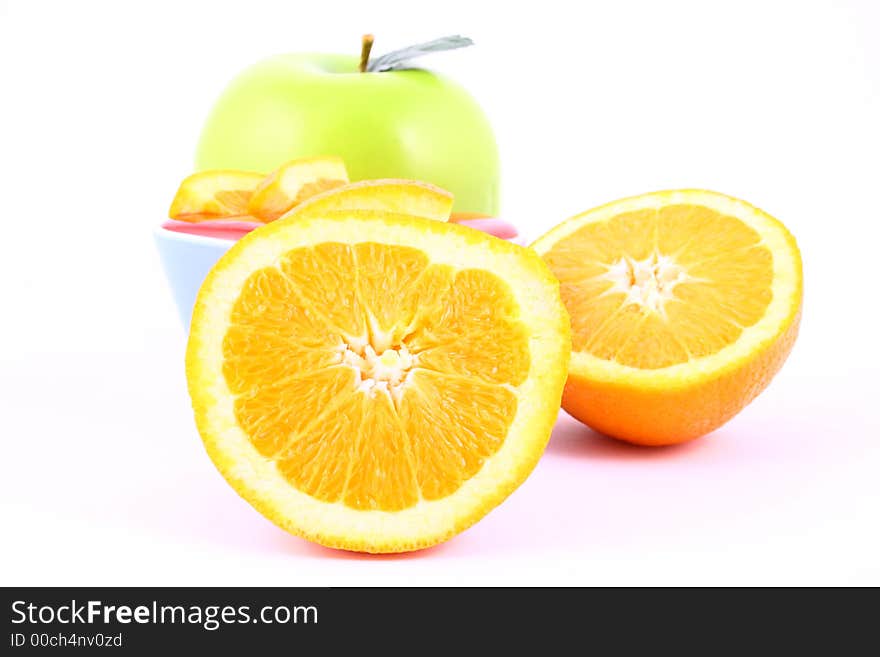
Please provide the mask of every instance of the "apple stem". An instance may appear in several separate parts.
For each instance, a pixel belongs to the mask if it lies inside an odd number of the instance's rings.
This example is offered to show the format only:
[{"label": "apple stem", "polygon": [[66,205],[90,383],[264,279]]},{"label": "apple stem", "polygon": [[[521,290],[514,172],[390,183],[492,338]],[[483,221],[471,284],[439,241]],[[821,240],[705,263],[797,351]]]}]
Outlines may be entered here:
[{"label": "apple stem", "polygon": [[[372,35],[366,35],[363,40],[367,55],[362,54],[361,65],[361,70],[369,72],[380,72],[409,69],[413,68],[412,60],[434,52],[448,51],[473,45],[473,40],[459,35],[452,35],[410,46],[384,54],[369,62],[369,48],[372,44]],[[369,45],[366,43],[367,38],[371,39]]]},{"label": "apple stem", "polygon": [[362,38],[362,45],[359,70],[362,73],[366,72],[368,66],[370,54],[374,40],[374,36],[371,34],[365,34]]}]

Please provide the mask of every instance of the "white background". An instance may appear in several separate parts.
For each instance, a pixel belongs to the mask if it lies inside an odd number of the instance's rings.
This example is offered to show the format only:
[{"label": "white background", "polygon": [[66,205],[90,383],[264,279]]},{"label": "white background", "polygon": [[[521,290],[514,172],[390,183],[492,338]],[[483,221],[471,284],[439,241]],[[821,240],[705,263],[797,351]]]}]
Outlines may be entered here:
[{"label": "white background", "polygon": [[[0,582],[7,584],[803,584],[880,583],[880,424],[877,420],[880,136],[880,4],[869,2],[433,2],[54,2],[0,2],[0,294],[0,511]],[[185,341],[149,233],[164,215],[179,180],[189,173],[199,128],[214,98],[234,73],[268,54],[306,50],[354,52],[367,31],[377,34],[376,53],[453,32],[472,36],[478,46],[425,62],[463,82],[483,104],[495,127],[503,159],[503,213],[531,239],[571,214],[618,197],[662,188],[706,187],[744,198],[782,219],[799,240],[805,262],[806,294],[802,334],[788,363],[767,392],[720,432],[683,448],[647,451],[618,445],[562,419],[543,461],[525,485],[477,526],[447,544],[413,556],[368,558],[325,550],[283,533],[254,512],[227,487],[204,454],[189,413],[181,360]]]}]

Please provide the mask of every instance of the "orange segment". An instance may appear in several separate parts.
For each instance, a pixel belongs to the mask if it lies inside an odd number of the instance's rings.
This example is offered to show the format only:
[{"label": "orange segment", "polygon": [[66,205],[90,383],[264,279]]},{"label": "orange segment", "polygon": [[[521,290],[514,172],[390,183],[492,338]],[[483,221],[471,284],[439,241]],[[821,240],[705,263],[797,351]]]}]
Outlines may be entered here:
[{"label": "orange segment", "polygon": [[[527,345],[528,334],[517,318],[517,310],[511,288],[498,277],[481,270],[466,269],[458,272],[443,295],[436,299],[430,308],[431,312],[423,315],[419,325],[405,341],[410,350],[419,352],[419,365],[448,373],[474,377],[490,382],[519,385],[529,373],[530,362]],[[476,332],[485,338],[477,345],[468,337]]]},{"label": "orange segment", "polygon": [[[355,375],[351,368],[338,366],[325,366],[325,368],[294,375],[290,378],[280,378],[269,384],[257,385],[235,399],[235,415],[239,424],[248,435],[256,448],[264,457],[271,458],[277,456],[302,434],[316,418],[309,412],[315,409],[329,409],[337,403],[340,397],[351,391],[356,384]],[[251,375],[250,381],[262,381],[273,380],[267,377]]]},{"label": "orange segment", "polygon": [[516,412],[517,400],[514,394],[500,385],[491,385],[464,378],[425,369],[417,369],[400,405],[400,418],[406,433],[410,438],[417,485],[423,498],[429,500],[440,499],[452,493],[477,472],[483,465],[502,445]]},{"label": "orange segment", "polygon": [[274,382],[329,366],[340,361],[341,339],[326,331],[323,323],[307,310],[307,306],[301,300],[293,298],[293,285],[281,272],[272,266],[254,271],[246,280],[230,314],[230,324],[223,341],[224,373],[227,383],[235,393],[248,392],[262,382]]},{"label": "orange segment", "polygon": [[355,454],[349,465],[348,478],[343,501],[346,506],[359,510],[399,511],[413,506],[420,500],[409,445],[411,438],[402,427],[390,396],[381,392],[372,395],[368,392],[356,394],[356,399],[361,408],[358,426],[358,438],[355,444]]},{"label": "orange segment", "polygon": [[[401,427],[388,394],[370,395],[352,388],[343,393],[333,412],[335,420],[326,427],[315,425],[297,437],[277,461],[278,469],[289,482],[299,490],[323,502],[334,503],[341,502],[351,509],[393,511],[413,506],[419,499],[407,446],[408,440]],[[309,418],[308,407],[300,408],[301,414]]]},{"label": "orange segment", "polygon": [[348,175],[343,161],[337,157],[318,157],[294,160],[284,164],[259,183],[248,203],[248,212],[266,222],[273,221],[301,202],[313,196],[348,183]]},{"label": "orange segment", "polygon": [[172,202],[169,212],[169,217],[178,220],[195,222],[209,220],[236,218],[242,220],[256,220],[248,215],[248,204],[254,191],[264,178],[263,174],[231,170],[213,170],[192,174],[182,182]]},{"label": "orange segment", "polygon": [[358,268],[358,287],[360,296],[369,312],[369,320],[375,348],[385,351],[399,335],[393,335],[395,327],[407,325],[412,318],[419,289],[417,283],[429,265],[429,261],[425,253],[412,247],[392,246],[375,243],[363,243],[355,246],[354,250]]},{"label": "orange segment", "polygon": [[340,331],[351,341],[363,344],[367,338],[364,310],[357,289],[356,264],[352,250],[348,245],[337,243],[324,243],[318,245],[291,250],[282,257],[280,269],[293,285],[304,302],[304,308],[313,317],[319,315]]},{"label": "orange segment", "polygon": [[569,219],[533,244],[560,280],[562,297],[571,315],[574,355],[563,404],[568,412],[601,431],[632,442],[666,444],[698,437],[732,417],[765,386],[782,363],[796,335],[801,295],[800,257],[793,239],[780,223],[750,205],[716,193],[688,190],[651,194],[615,202]]},{"label": "orange segment", "polygon": [[748,225],[716,210],[705,206],[689,204],[677,204],[658,211],[657,250],[674,258],[692,264],[701,260],[738,250],[743,247],[757,245],[761,239],[757,231]]},{"label": "orange segment", "polygon": [[409,216],[362,212],[330,212],[327,216],[274,223],[241,239],[219,262],[202,287],[194,314],[188,351],[188,378],[198,425],[214,462],[242,495],[282,527],[327,545],[370,551],[397,551],[422,547],[444,540],[479,519],[524,479],[539,457],[554,422],[565,376],[569,340],[568,323],[554,278],[540,259],[529,250],[459,226]]}]

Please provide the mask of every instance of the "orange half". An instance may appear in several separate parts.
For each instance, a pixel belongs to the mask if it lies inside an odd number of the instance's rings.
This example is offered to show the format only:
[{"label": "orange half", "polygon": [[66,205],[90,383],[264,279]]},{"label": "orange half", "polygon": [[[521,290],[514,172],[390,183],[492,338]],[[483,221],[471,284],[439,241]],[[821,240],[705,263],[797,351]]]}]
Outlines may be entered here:
[{"label": "orange half", "polygon": [[266,517],[291,532],[328,546],[371,552],[393,552],[417,549],[443,541],[477,521],[525,479],[541,454],[555,420],[566,375],[570,341],[569,324],[554,277],[535,252],[460,226],[410,216],[364,211],[325,212],[322,216],[275,222],[241,239],[216,265],[201,288],[194,312],[187,355],[187,374],[196,420],[210,456],[231,485]]},{"label": "orange half", "polygon": [[573,356],[562,406],[572,415],[603,433],[635,443],[655,445],[677,443],[706,434],[734,416],[768,384],[791,350],[799,325],[802,291],[801,259],[794,239],[780,222],[743,201],[710,191],[682,190],[648,194],[611,203],[565,221],[532,245],[560,280],[562,298],[571,316]]}]

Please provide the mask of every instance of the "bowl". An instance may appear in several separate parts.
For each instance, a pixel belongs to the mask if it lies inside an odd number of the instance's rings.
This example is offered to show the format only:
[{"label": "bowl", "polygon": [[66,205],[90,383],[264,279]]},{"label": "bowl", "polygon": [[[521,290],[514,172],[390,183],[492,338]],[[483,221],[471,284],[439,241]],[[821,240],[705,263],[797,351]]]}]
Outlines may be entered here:
[{"label": "bowl", "polygon": [[224,253],[234,244],[234,240],[191,234],[169,230],[160,226],[154,230],[154,237],[166,277],[169,283],[178,312],[184,326],[188,329],[195,301],[200,287],[209,271]]}]

